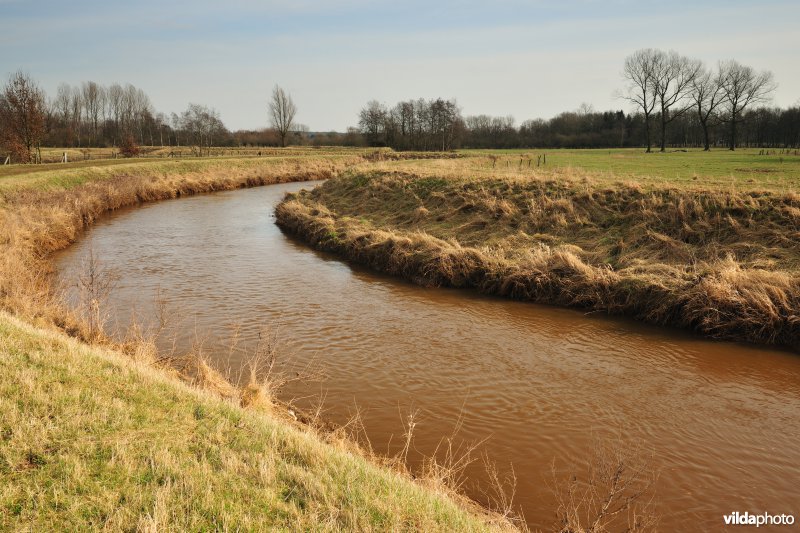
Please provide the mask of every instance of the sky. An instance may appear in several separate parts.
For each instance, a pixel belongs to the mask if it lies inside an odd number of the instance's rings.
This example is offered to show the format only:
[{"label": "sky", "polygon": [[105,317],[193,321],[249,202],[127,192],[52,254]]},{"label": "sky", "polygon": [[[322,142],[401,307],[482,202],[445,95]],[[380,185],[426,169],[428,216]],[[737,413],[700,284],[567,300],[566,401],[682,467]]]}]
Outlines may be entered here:
[{"label": "sky", "polygon": [[767,1],[573,1],[544,2],[535,0],[456,1],[275,0],[243,0],[175,2],[148,0],[119,2],[110,0],[40,1],[0,0],[0,75],[4,80],[18,69],[28,73],[52,96],[60,82],[131,83],[147,92],[158,112],[181,112],[190,102],[215,107],[230,130],[268,127],[267,102],[276,83],[290,94],[298,108],[297,121],[316,131],[342,131],[357,124],[359,110],[371,99],[393,105],[402,99],[434,98],[456,99],[464,115],[512,115],[518,123],[532,118],[549,118],[587,103],[597,110],[633,109],[618,96],[625,87],[620,75],[625,57],[640,48],[672,49],[714,67],[719,60],[734,59],[758,70],[772,70],[778,85],[772,104],[783,107],[800,103],[800,29],[800,3],[795,0]]}]

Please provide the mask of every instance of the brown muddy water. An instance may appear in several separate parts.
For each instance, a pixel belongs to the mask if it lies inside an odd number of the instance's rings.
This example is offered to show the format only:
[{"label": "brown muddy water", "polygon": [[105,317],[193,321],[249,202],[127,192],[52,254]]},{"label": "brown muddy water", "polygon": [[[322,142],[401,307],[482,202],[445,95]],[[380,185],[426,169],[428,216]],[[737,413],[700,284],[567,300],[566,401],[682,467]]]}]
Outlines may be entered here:
[{"label": "brown muddy water", "polygon": [[[200,341],[221,367],[240,369],[242,353],[228,354],[232,323],[241,325],[242,347],[252,346],[263,324],[273,326],[284,344],[285,359],[300,367],[310,360],[324,378],[291,383],[281,394],[304,407],[323,394],[326,419],[342,424],[358,408],[375,450],[398,450],[403,432],[401,417],[416,409],[415,454],[432,454],[442,437],[451,436],[460,419],[456,442],[483,442],[475,455],[485,452],[505,473],[512,464],[517,479],[516,502],[532,528],[549,528],[555,521],[551,466],[555,465],[561,484],[570,471],[582,476],[598,442],[611,438],[640,443],[654,454],[653,465],[659,473],[656,490],[661,531],[721,530],[724,515],[734,511],[800,514],[800,355],[775,350],[700,339],[681,331],[651,327],[623,319],[482,296],[470,291],[422,288],[376,274],[316,252],[281,233],[274,223],[273,208],[284,194],[313,184],[285,184],[192,197],[121,210],[100,221],[76,244],[56,257],[57,271],[66,285],[74,285],[89,249],[120,276],[109,301],[110,327],[126,327],[133,312],[152,321],[154,294],[159,287],[169,307],[183,316],[177,347],[181,351]],[[480,460],[467,468],[467,491],[478,498],[486,477]]]}]

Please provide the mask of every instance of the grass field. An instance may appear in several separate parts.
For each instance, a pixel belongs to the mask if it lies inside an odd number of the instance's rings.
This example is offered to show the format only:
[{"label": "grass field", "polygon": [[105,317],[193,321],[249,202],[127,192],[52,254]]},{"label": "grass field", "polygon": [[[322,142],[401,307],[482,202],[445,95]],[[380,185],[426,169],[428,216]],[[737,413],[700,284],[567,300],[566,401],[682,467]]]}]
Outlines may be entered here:
[{"label": "grass field", "polygon": [[[765,187],[780,187],[785,180],[800,181],[800,151],[794,150],[782,154],[780,149],[769,149],[769,155],[760,154],[761,149],[742,149],[732,152],[726,149],[716,149],[706,152],[696,149],[690,149],[685,152],[646,153],[641,149],[548,150],[533,149],[529,150],[488,151],[466,150],[460,153],[471,156],[495,155],[502,159],[497,162],[497,167],[519,168],[520,157],[532,157],[532,167],[536,166],[537,156],[546,155],[548,168],[583,170],[596,174],[605,174],[617,180],[632,179],[652,179],[677,184],[700,181],[704,184],[754,183]],[[522,163],[527,168],[527,160]]]}]

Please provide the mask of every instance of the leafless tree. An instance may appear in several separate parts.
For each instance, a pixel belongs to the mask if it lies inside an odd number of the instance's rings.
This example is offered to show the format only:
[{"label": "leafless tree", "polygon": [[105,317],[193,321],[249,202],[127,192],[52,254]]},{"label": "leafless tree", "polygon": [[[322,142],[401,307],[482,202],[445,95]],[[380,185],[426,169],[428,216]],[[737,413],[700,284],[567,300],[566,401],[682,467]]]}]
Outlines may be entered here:
[{"label": "leafless tree", "polygon": [[626,92],[622,97],[641,109],[644,117],[647,148],[646,152],[651,152],[651,133],[650,126],[651,116],[656,104],[654,71],[660,51],[650,48],[638,50],[626,58],[622,75],[628,84]]},{"label": "leafless tree", "polygon": [[226,131],[217,111],[215,109],[197,104],[189,104],[187,110],[181,115],[180,122],[180,126],[198,146],[200,151],[201,156],[205,148],[210,154],[210,149],[213,144],[214,137],[220,135]]},{"label": "leafless tree", "polygon": [[384,145],[386,141],[385,136],[385,131],[386,119],[388,112],[385,105],[375,100],[370,100],[367,104],[359,113],[359,127],[361,131],[366,137],[370,145],[377,146]]},{"label": "leafless tree", "polygon": [[278,133],[282,147],[286,147],[286,140],[289,133],[294,125],[294,120],[297,109],[291,98],[283,89],[276,85],[273,90],[269,106],[269,110],[271,125]]},{"label": "leafless tree", "polygon": [[45,133],[45,121],[46,109],[45,94],[31,77],[20,71],[11,75],[4,88],[0,102],[0,144],[4,146],[19,159],[25,162],[30,162],[34,148],[38,151],[41,140]]},{"label": "leafless tree", "polygon": [[724,101],[724,93],[722,87],[722,81],[720,72],[714,73],[702,68],[692,82],[691,99],[692,97],[693,105],[697,113],[698,120],[703,130],[704,138],[704,151],[710,151],[709,129],[717,120],[717,114],[718,110]]},{"label": "leafless tree", "polygon": [[81,146],[82,115],[84,107],[82,95],[79,88],[75,87],[72,91],[70,102],[70,118],[71,124],[70,129],[75,136],[77,141],[77,147]]},{"label": "leafless tree", "polygon": [[652,56],[652,85],[654,97],[660,110],[661,126],[661,141],[660,152],[666,152],[666,128],[668,124],[689,110],[692,106],[689,96],[693,81],[697,76],[702,67],[702,63],[696,60],[692,60],[673,51],[665,52],[656,50]]},{"label": "leafless tree", "polygon": [[108,115],[113,127],[112,145],[117,146],[121,139],[122,128],[123,102],[124,89],[120,84],[114,83],[107,88],[107,99]]},{"label": "leafless tree", "polygon": [[730,124],[730,133],[729,146],[730,150],[735,150],[736,142],[736,128],[738,123],[742,122],[743,111],[751,104],[766,102],[776,87],[772,73],[768,71],[757,72],[751,67],[739,64],[736,60],[730,60],[720,64],[721,86],[725,96],[726,114],[725,120]]},{"label": "leafless tree", "polygon": [[84,109],[90,129],[90,135],[89,144],[97,144],[99,135],[99,124],[102,110],[106,96],[105,88],[92,81],[82,83],[81,95],[84,105]]}]

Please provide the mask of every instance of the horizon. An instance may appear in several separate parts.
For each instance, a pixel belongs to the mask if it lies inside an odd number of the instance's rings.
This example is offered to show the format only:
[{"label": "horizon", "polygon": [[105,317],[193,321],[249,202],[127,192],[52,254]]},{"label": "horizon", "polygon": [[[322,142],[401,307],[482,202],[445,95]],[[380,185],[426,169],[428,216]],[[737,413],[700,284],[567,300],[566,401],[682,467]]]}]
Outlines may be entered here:
[{"label": "horizon", "polygon": [[267,102],[274,84],[285,88],[298,107],[297,121],[313,132],[343,131],[358,124],[358,111],[371,99],[390,105],[402,100],[439,97],[456,100],[464,115],[513,116],[517,125],[528,119],[547,119],[587,104],[599,111],[613,110],[634,111],[630,104],[613,95],[625,86],[620,74],[625,57],[641,48],[671,49],[715,67],[719,60],[735,59],[758,70],[772,70],[778,85],[770,105],[785,108],[800,103],[800,74],[794,66],[796,32],[791,21],[800,17],[800,6],[783,0],[755,6],[740,2],[708,2],[700,9],[683,2],[666,6],[643,6],[623,1],[600,7],[591,2],[568,2],[555,6],[509,1],[489,7],[477,3],[425,5],[419,2],[395,6],[353,0],[330,3],[301,2],[291,5],[235,0],[224,8],[202,1],[187,9],[146,1],[134,10],[116,3],[82,2],[67,14],[60,14],[59,5],[50,1],[38,5],[35,13],[20,0],[1,0],[0,42],[6,52],[0,60],[0,74],[6,78],[18,69],[29,73],[52,98],[59,83],[130,83],[147,92],[157,112],[182,112],[190,102],[216,108],[229,130],[256,130],[268,127]]}]

